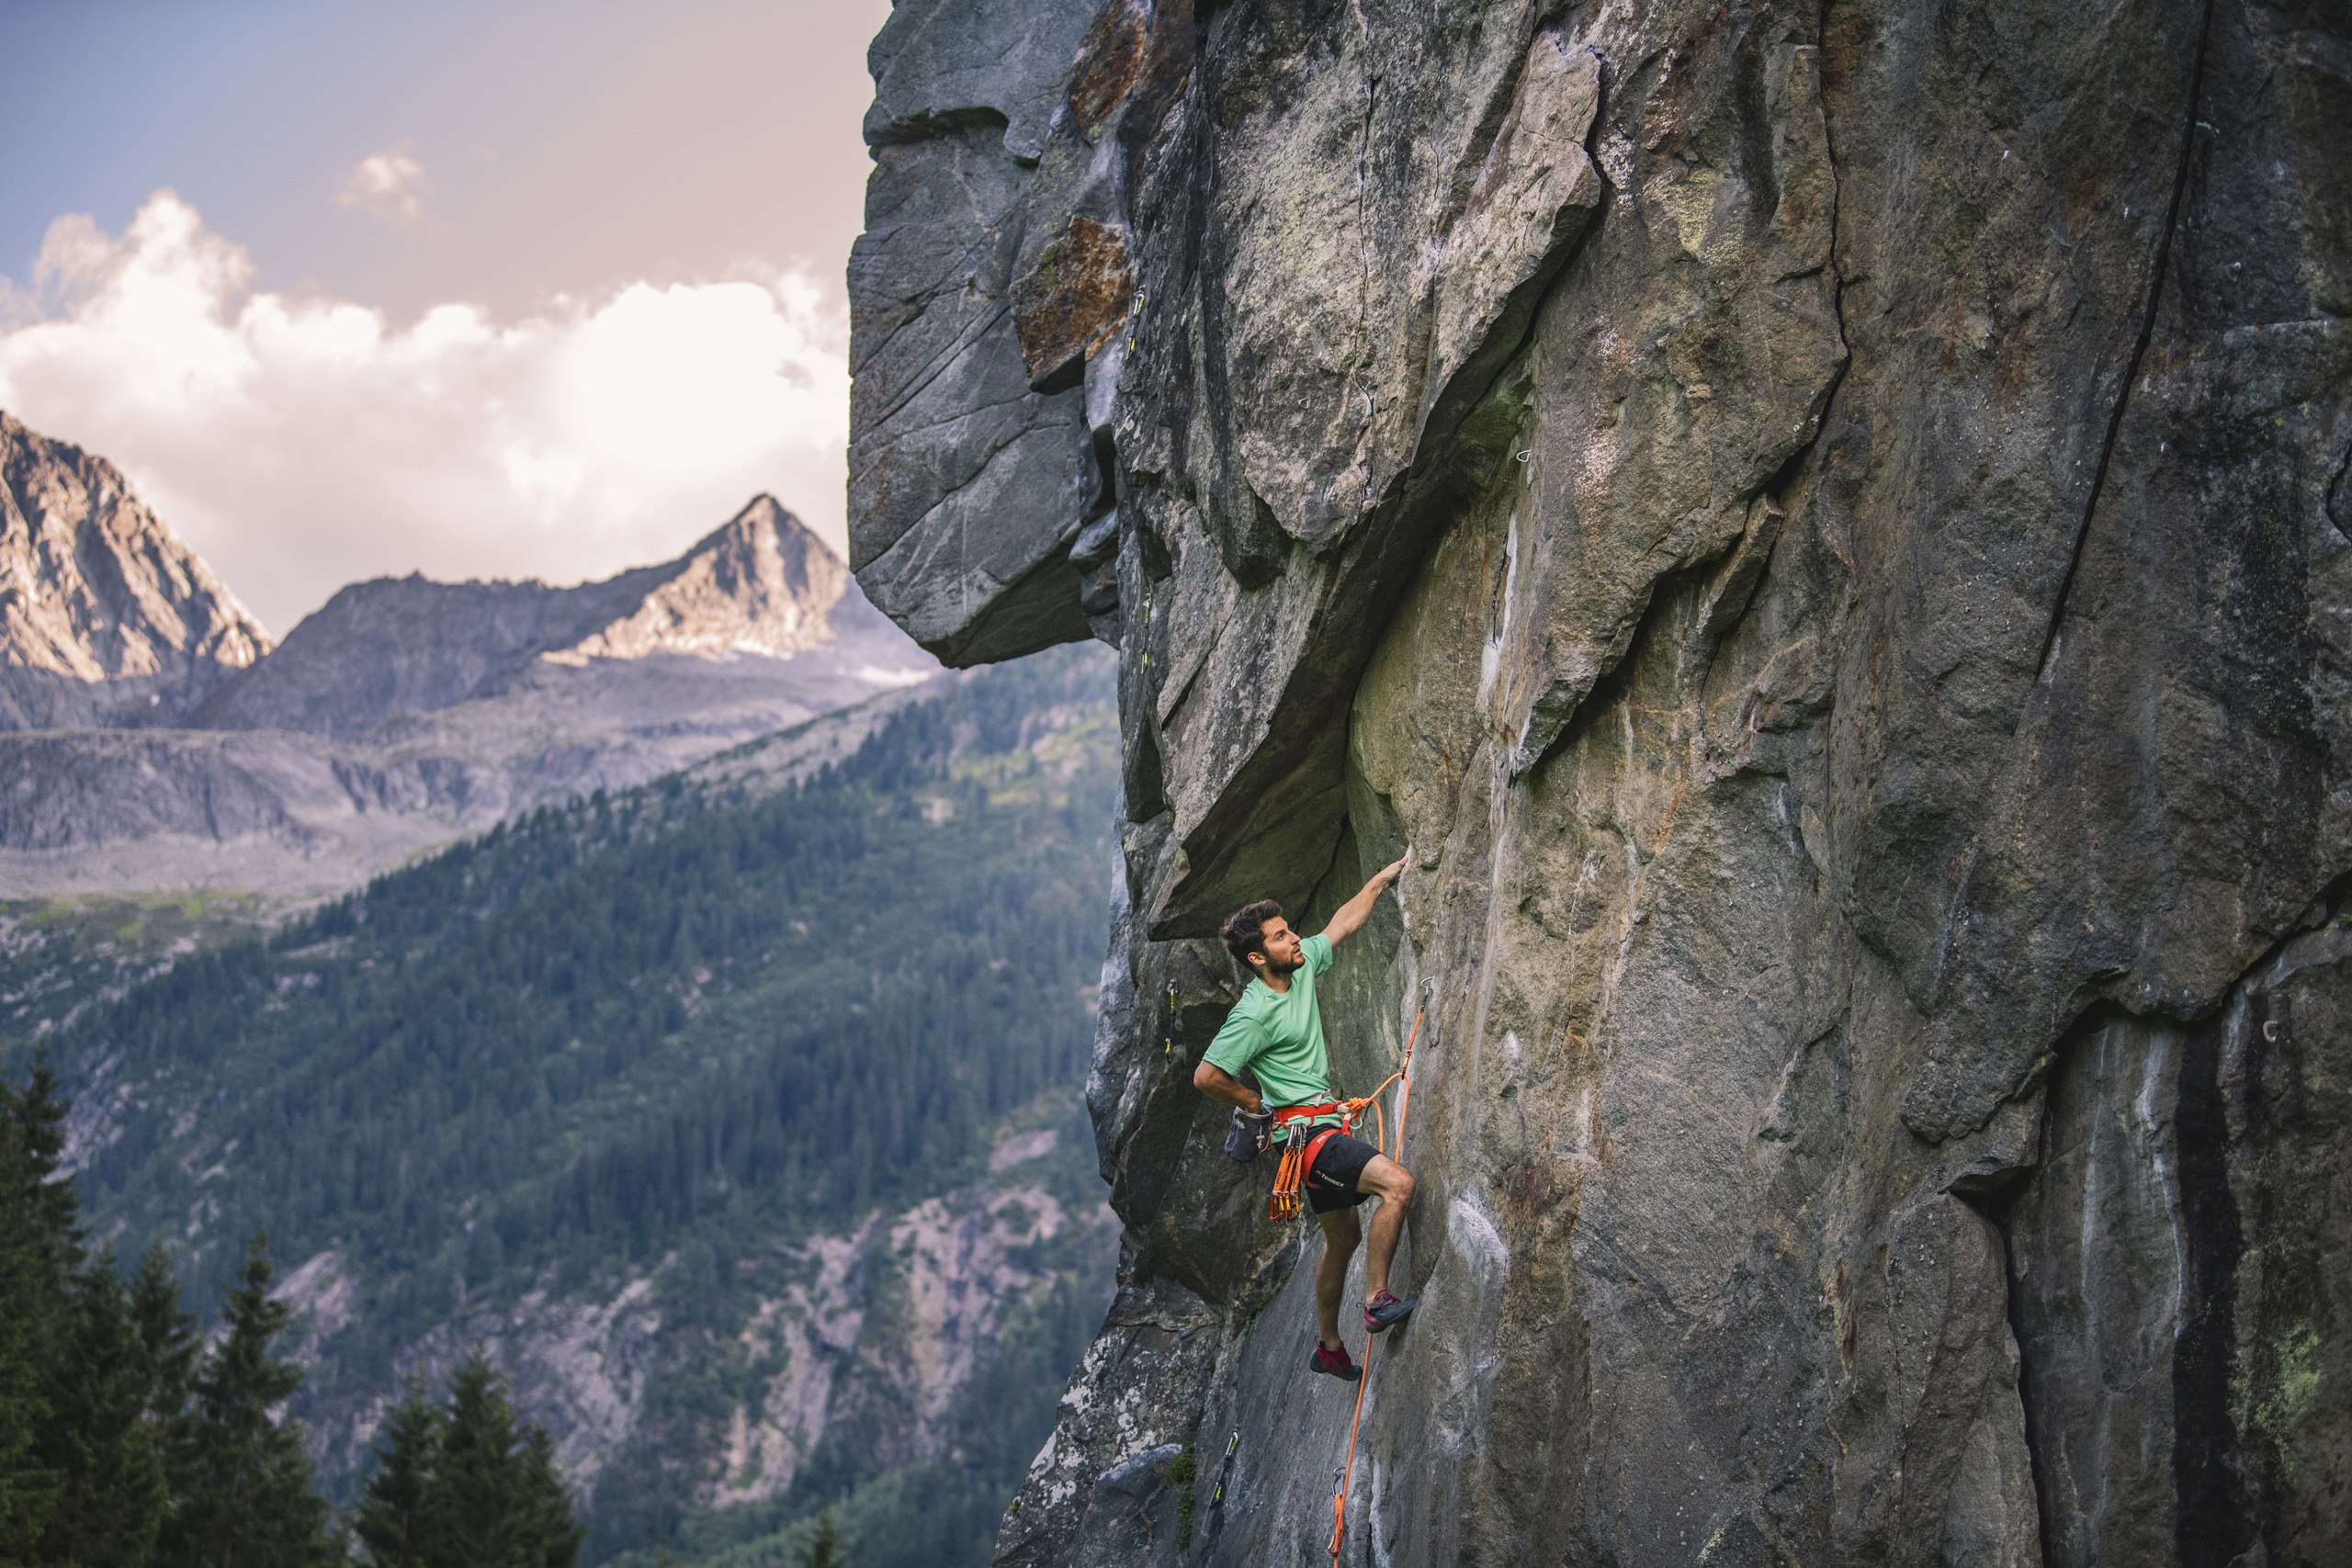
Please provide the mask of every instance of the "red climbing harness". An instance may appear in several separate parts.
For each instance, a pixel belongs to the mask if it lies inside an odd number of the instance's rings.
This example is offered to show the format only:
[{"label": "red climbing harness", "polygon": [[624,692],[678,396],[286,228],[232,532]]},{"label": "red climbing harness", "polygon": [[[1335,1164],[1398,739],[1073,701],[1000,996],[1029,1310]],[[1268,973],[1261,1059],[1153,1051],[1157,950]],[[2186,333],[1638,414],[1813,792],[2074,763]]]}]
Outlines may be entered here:
[{"label": "red climbing harness", "polygon": [[1277,1169],[1267,1212],[1269,1220],[1283,1224],[1296,1219],[1303,1208],[1305,1181],[1325,1143],[1332,1136],[1351,1130],[1357,1101],[1292,1106],[1276,1110],[1273,1113],[1277,1129],[1295,1122],[1336,1114],[1342,1118],[1337,1126],[1324,1128],[1307,1141],[1288,1140]]}]

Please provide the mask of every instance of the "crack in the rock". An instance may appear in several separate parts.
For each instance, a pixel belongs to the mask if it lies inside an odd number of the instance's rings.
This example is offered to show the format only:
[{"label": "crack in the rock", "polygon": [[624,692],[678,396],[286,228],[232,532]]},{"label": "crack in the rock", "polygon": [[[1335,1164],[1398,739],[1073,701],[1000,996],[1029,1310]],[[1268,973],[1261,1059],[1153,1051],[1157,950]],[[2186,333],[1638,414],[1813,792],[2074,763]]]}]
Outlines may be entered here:
[{"label": "crack in the rock", "polygon": [[[1021,604],[1026,592],[1056,567],[1076,573],[1067,555],[1081,525],[1074,522],[1049,542],[1046,549],[1008,581],[988,574],[998,589],[976,615],[973,609],[969,517],[958,516],[955,537],[957,617],[960,630],[936,643],[925,642],[925,648],[953,668],[967,662],[967,653],[989,626],[1002,622],[1006,604]],[[931,548],[930,525],[956,496],[984,477],[996,459],[1031,435],[1053,427],[1023,424],[1006,439],[993,446],[973,471],[935,499],[933,505],[858,570],[879,573],[887,562],[902,552]]]},{"label": "crack in the rock", "polygon": [[[883,429],[970,349],[984,341],[1011,313],[1010,302],[1001,300],[992,312],[967,324],[917,370],[898,396],[866,421],[869,429]],[[923,311],[901,325],[891,335],[914,327],[929,310],[928,301]]]},{"label": "crack in the rock", "polygon": [[2204,72],[2210,51],[2214,3],[2206,0],[2191,73],[2181,145],[2166,213],[2159,233],[2143,318],[2112,407],[2065,571],[2060,581],[2036,667],[2036,684],[2047,681],[2071,595],[2131,396],[2158,319],[2173,238],[2177,228],[2196,147]]},{"label": "crack in the rock", "polygon": [[[1358,23],[1365,69],[1364,108],[1359,139],[1356,186],[1356,217],[1359,259],[1357,322],[1364,326],[1370,325],[1374,249],[1367,213],[1371,137],[1378,109],[1379,76],[1375,69],[1370,28],[1360,0],[1353,0],[1352,8]],[[1373,445],[1377,419],[1376,398],[1367,389],[1367,409],[1362,434],[1357,442],[1357,462],[1362,465]],[[1374,354],[1373,336],[1366,333],[1358,361],[1357,370],[1369,375]],[[1358,495],[1354,525],[1361,525],[1369,502],[1371,485],[1369,472],[1365,473],[1364,491]]]},{"label": "crack in the rock", "polygon": [[2024,1184],[2021,1180],[1996,1204],[1978,1208],[1999,1240],[2005,1317],[2017,1359],[2016,1385],[2019,1406],[2019,1433],[2033,1485],[2039,1560],[2046,1563],[2052,1559],[2051,1544],[2054,1532],[2051,1511],[2043,1441],[2031,1400],[2026,1397],[2030,1372],[2027,1325],[2022,1321],[2014,1245],[2010,1233],[2016,1196]]},{"label": "crack in the rock", "polygon": [[869,150],[914,145],[926,141],[959,139],[968,130],[1010,130],[1010,118],[1003,110],[988,105],[972,105],[924,111],[895,117],[876,128],[865,138]]},{"label": "crack in the rock", "polygon": [[2231,1456],[2243,1437],[2232,1397],[2237,1297],[2231,1288],[2248,1244],[2231,1187],[2229,1111],[2217,1028],[2186,1033],[2172,1111],[2184,1288],[2174,1322],[2171,1374],[2175,1417],[2171,1437],[2175,1514],[2173,1536],[2180,1562],[2236,1562],[2255,1533],[2250,1504]]},{"label": "crack in the rock", "polygon": [[983,402],[976,400],[962,406],[959,411],[922,423],[898,428],[870,430],[866,434],[875,438],[872,444],[862,444],[855,449],[860,456],[879,459],[908,441],[974,423],[981,415],[1018,407],[1033,395],[1025,392],[1015,397]]},{"label": "crack in the rock", "polygon": [[1829,428],[1831,410],[1853,362],[1853,350],[1844,316],[1843,295],[1849,282],[1839,260],[1840,222],[1842,215],[1842,176],[1837,152],[1828,90],[1824,77],[1828,62],[1828,20],[1833,0],[1824,0],[1816,24],[1815,46],[1822,55],[1815,81],[1822,123],[1823,154],[1828,168],[1830,190],[1828,250],[1826,264],[1832,288],[1833,319],[1844,356],[1823,403],[1813,438],[1783,465],[1781,474],[1793,476],[1797,460],[1818,445],[1822,433]]},{"label": "crack in the rock", "polygon": [[898,552],[963,491],[984,477],[998,457],[1028,435],[1037,433],[1039,426],[1023,423],[1002,439],[989,446],[970,472],[949,487],[934,495],[930,505],[889,545],[865,563],[862,570],[874,569]]}]

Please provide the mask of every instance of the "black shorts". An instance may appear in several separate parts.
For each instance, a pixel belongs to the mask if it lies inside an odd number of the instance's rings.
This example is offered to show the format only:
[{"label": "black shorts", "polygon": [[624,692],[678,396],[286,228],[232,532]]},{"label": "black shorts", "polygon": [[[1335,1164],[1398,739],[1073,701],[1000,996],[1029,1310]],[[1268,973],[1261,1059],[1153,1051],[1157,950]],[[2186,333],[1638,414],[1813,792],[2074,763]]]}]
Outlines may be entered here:
[{"label": "black shorts", "polygon": [[[1357,1190],[1357,1182],[1367,1165],[1379,1152],[1374,1146],[1343,1133],[1335,1133],[1319,1147],[1304,1186],[1311,1211],[1317,1213],[1332,1213],[1362,1204],[1371,1194]],[[1310,1139],[1320,1133],[1318,1129],[1307,1134]]]}]

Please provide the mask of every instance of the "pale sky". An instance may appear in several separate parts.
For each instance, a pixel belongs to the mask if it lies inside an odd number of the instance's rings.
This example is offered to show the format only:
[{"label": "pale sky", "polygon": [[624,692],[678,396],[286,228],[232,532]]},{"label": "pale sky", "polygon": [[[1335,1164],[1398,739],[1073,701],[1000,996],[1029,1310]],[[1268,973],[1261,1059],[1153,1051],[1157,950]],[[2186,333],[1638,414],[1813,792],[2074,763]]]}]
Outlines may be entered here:
[{"label": "pale sky", "polygon": [[843,273],[869,165],[856,130],[871,93],[863,56],[887,0],[4,0],[11,79],[0,100],[0,405],[39,430],[110,457],[278,636],[348,581],[387,573],[579,581],[673,555],[763,489],[841,546],[847,386]]}]

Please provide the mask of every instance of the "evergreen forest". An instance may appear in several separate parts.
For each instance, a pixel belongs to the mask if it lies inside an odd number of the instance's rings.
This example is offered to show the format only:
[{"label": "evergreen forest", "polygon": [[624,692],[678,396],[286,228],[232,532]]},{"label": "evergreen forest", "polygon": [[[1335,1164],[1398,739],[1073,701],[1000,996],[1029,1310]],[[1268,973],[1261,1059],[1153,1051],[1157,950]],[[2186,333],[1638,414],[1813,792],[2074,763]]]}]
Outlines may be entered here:
[{"label": "evergreen forest", "polygon": [[[266,1236],[255,1235],[223,1296],[219,1332],[200,1341],[164,1246],[153,1244],[127,1280],[110,1249],[90,1252],[73,1187],[61,1169],[69,1109],[44,1063],[21,1089],[0,1084],[0,1564],[77,1568],[323,1568],[345,1562],[349,1544],[315,1486],[301,1425],[280,1416],[303,1374],[275,1349],[294,1314],[275,1293]],[[459,1366],[445,1405],[416,1382],[394,1416],[356,1522],[365,1562],[378,1568],[573,1568],[582,1537],[543,1428],[516,1421],[502,1376],[478,1348]]]},{"label": "evergreen forest", "polygon": [[[39,1055],[74,1101],[56,1155],[96,1236],[144,1262],[130,1286],[205,1303],[252,1266],[244,1241],[265,1231],[279,1265],[277,1337],[303,1377],[286,1400],[352,1548],[381,1562],[413,1562],[375,1478],[401,1471],[412,1491],[450,1459],[456,1409],[470,1409],[515,1453],[578,1483],[582,1562],[791,1563],[829,1529],[824,1551],[871,1567],[985,1562],[999,1511],[1051,1424],[1055,1402],[1108,1296],[1112,1239],[1080,1103],[1105,932],[1117,745],[1108,660],[1071,648],[940,683],[867,727],[863,744],[811,772],[786,736],[640,789],[537,812],[270,931],[213,942],[6,1053],[19,1079]],[[947,1234],[992,1236],[985,1320],[953,1325],[952,1387],[916,1352]],[[820,1427],[776,1403],[814,1365],[831,1381]]]}]

